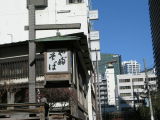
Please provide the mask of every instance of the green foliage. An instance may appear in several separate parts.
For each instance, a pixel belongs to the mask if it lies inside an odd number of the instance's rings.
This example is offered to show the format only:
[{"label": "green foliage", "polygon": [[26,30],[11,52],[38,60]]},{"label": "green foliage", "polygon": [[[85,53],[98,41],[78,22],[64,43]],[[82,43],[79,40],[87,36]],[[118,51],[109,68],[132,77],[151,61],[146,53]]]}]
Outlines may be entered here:
[{"label": "green foliage", "polygon": [[159,91],[155,93],[152,93],[152,101],[154,113],[155,120],[160,120],[160,91]]},{"label": "green foliage", "polygon": [[136,112],[138,117],[138,120],[150,120],[150,116],[149,107],[144,106],[141,106],[141,108],[140,106]]},{"label": "green foliage", "polygon": [[[154,116],[155,120],[160,120],[160,91],[156,92],[153,92],[151,93],[152,103]],[[150,120],[150,111],[149,107],[144,106],[140,106],[142,107],[139,107],[137,111],[136,111],[139,116],[139,120]]]}]

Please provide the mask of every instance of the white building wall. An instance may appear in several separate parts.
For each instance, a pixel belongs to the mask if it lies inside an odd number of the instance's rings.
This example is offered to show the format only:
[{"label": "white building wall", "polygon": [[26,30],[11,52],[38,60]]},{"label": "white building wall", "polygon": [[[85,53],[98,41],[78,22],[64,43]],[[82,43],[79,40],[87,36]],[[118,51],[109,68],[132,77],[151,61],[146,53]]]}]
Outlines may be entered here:
[{"label": "white building wall", "polygon": [[99,80],[100,78],[100,96],[101,106],[103,106],[102,108],[102,112],[111,112],[116,111],[116,106],[115,108],[116,103],[115,92],[115,77],[114,68],[112,67],[108,68],[106,68],[106,70],[103,77],[103,75],[100,75]]},{"label": "white building wall", "polygon": [[115,79],[114,68],[107,68],[106,71],[107,85],[107,89],[108,101],[108,105],[116,105],[115,92]]},{"label": "white building wall", "polygon": [[92,106],[91,93],[91,84],[89,80],[88,91],[88,96],[87,94],[88,99],[88,112],[89,120],[93,120],[93,116],[92,111],[93,113]]},{"label": "white building wall", "polygon": [[[88,37],[88,14],[89,10],[88,5],[88,0],[84,0],[84,2],[82,3],[73,4],[69,4],[68,5],[67,0],[48,0],[48,7],[43,10],[36,10],[36,24],[56,24],[75,23],[81,23],[81,29],[75,30],[62,30],[59,32],[63,35],[68,34],[79,32],[84,32]],[[28,25],[28,10],[26,7],[26,0],[5,0],[1,2],[0,7],[0,18],[1,16],[0,23],[0,44],[9,43],[11,42],[11,35],[7,35],[12,33],[13,38],[13,42],[28,40],[28,31],[24,31],[24,26]],[[55,30],[44,30],[42,31],[37,31],[36,34],[36,38],[40,38],[53,36],[57,35]]]},{"label": "white building wall", "polygon": [[140,65],[137,61],[133,60],[129,60],[131,61],[123,61],[122,64],[122,68],[123,74],[136,74],[140,72]]},{"label": "white building wall", "polygon": [[[134,96],[136,95],[133,95],[134,91],[136,93],[142,94],[141,93],[145,92],[145,88],[144,90],[145,84],[145,73],[140,73],[136,75],[130,74],[117,75],[117,79],[118,91],[120,106],[120,108],[131,107],[133,107],[134,103],[135,102],[133,101],[138,99]],[[148,74],[148,77],[149,79],[154,78],[155,80],[151,81],[149,81],[149,85],[153,85],[155,87],[152,87],[152,90],[156,90],[156,79],[156,75],[154,74]],[[136,88],[132,86],[138,86],[140,85],[144,87],[142,88]],[[130,101],[129,102],[128,104],[124,103],[121,103],[122,100],[126,101]],[[123,94],[127,94],[125,93],[130,93],[130,95],[126,96],[120,96]],[[127,89],[123,89],[120,87],[125,87],[127,86],[131,87]],[[142,79],[139,81],[133,81],[136,79]],[[125,78],[126,82],[121,82],[119,81],[124,80]],[[139,100],[143,100],[143,98],[139,97]]]},{"label": "white building wall", "polygon": [[27,22],[28,19],[26,5],[26,0],[3,0],[5,1],[1,1],[0,8],[0,27],[0,44],[7,43],[11,42],[11,36],[7,35],[10,34],[14,35],[13,36],[13,41],[20,41],[28,39],[28,35],[26,31],[24,31],[24,25],[25,25],[29,24]]}]

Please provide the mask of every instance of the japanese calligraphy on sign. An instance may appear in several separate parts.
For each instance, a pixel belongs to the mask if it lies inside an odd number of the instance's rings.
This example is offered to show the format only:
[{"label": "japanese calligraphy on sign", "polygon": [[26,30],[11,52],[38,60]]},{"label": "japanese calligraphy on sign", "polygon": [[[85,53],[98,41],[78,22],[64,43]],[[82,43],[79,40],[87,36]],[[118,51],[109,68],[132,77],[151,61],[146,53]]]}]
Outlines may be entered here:
[{"label": "japanese calligraphy on sign", "polygon": [[64,50],[57,50],[53,51],[47,52],[47,64],[46,68],[47,66],[47,71],[46,71],[47,73],[56,72],[67,72],[68,70],[68,52]]}]

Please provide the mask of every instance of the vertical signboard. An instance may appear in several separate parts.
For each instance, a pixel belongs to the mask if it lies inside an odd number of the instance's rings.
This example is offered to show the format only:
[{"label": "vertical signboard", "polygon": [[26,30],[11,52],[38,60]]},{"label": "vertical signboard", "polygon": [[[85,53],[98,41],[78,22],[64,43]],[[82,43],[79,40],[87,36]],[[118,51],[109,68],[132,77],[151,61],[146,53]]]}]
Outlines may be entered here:
[{"label": "vertical signboard", "polygon": [[[91,57],[92,61],[94,61],[95,63],[96,60],[100,61],[101,60],[100,51],[99,50],[97,51],[91,51]],[[97,57],[96,58],[96,56],[97,56]]]},{"label": "vertical signboard", "polygon": [[46,73],[62,72],[68,72],[69,70],[69,51],[63,50],[48,50],[48,52],[46,54]]},{"label": "vertical signboard", "polygon": [[90,31],[90,40],[99,40],[100,39],[99,35],[99,31]]},{"label": "vertical signboard", "polygon": [[98,18],[98,10],[90,10],[89,13],[89,19],[92,20],[97,20]]},{"label": "vertical signboard", "polygon": [[[90,42],[91,56],[92,61],[96,61],[97,60],[100,61],[101,60],[100,51],[100,40],[99,31],[90,31]],[[97,59],[96,60],[96,55],[97,55]]]},{"label": "vertical signboard", "polygon": [[100,41],[98,40],[96,41],[90,41],[91,48],[90,46],[92,52],[93,49],[93,51],[96,50],[100,50]]}]

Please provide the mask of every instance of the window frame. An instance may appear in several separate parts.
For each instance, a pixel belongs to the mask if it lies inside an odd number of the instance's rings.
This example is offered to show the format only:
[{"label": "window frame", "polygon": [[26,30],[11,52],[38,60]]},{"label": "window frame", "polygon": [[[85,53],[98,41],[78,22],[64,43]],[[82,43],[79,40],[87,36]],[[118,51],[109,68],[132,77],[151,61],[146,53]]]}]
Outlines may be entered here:
[{"label": "window frame", "polygon": [[80,0],[71,0],[76,2],[70,3],[70,0],[67,0],[67,4],[79,4],[84,3],[84,0],[81,0],[81,2],[77,2]]}]

